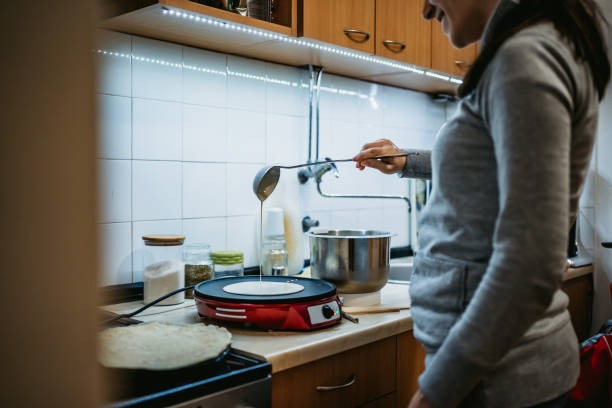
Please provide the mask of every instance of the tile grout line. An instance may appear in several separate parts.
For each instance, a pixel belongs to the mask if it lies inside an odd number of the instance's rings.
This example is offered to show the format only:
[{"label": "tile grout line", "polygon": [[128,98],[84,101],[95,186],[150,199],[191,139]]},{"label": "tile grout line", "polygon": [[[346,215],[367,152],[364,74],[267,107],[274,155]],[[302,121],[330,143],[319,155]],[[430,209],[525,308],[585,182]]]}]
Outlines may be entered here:
[{"label": "tile grout line", "polygon": [[130,192],[131,190],[130,199],[130,241],[131,275],[131,282],[134,284],[135,280],[134,272],[135,266],[134,230],[134,223],[133,221],[134,215],[134,139],[133,132],[134,134],[134,119],[133,86],[133,63],[132,59],[133,49],[133,36],[129,36],[130,42],[130,56],[129,60],[130,66]]}]

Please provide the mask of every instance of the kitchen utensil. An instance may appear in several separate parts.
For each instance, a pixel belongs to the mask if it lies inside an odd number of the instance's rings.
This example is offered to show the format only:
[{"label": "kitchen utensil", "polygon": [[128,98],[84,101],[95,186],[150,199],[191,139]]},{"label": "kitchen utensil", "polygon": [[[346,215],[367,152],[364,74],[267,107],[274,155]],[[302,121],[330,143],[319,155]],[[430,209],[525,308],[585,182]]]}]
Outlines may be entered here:
[{"label": "kitchen utensil", "polygon": [[262,282],[287,282],[301,285],[305,288],[299,292],[282,295],[245,295],[228,293],[222,289],[227,285],[243,282],[259,282],[260,276],[246,276],[244,277],[232,277],[202,282],[195,287],[194,294],[197,309],[200,316],[237,323],[242,323],[264,329],[279,329],[310,330],[330,326],[339,322],[341,318],[341,308],[335,285],[316,279],[298,278],[275,276],[261,276]]},{"label": "kitchen utensil", "polygon": [[342,313],[342,317],[345,318],[353,323],[358,324],[360,319],[350,314],[343,311]]},{"label": "kitchen utensil", "polygon": [[[256,175],[253,182],[253,190],[260,201],[265,201],[268,196],[273,192],[277,185],[280,177],[280,169],[293,169],[310,166],[314,166],[327,163],[350,162],[354,160],[350,159],[328,160],[316,162],[299,164],[290,166],[282,166],[276,165],[263,167]],[[391,155],[375,156],[368,159],[382,159],[407,156],[410,153],[401,153]]]},{"label": "kitchen utensil", "polygon": [[311,253],[311,276],[334,283],[340,293],[363,293],[374,292],[380,289],[387,283],[389,268],[391,234],[386,232],[366,230],[323,230],[309,233]]},{"label": "kitchen utensil", "polygon": [[409,309],[409,306],[399,307],[388,307],[366,306],[362,307],[358,306],[343,306],[343,312],[345,311],[352,314],[372,314],[381,313],[398,312],[401,310]]}]

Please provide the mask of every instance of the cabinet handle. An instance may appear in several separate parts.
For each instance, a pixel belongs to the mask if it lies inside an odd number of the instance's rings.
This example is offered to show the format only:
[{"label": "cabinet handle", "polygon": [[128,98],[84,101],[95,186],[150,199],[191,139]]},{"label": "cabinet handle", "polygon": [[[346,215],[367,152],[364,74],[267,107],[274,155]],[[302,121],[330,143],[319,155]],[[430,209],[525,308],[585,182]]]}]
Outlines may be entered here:
[{"label": "cabinet handle", "polygon": [[457,60],[455,61],[455,65],[461,68],[469,68],[474,64],[465,61]]},{"label": "cabinet handle", "polygon": [[390,51],[398,53],[404,50],[406,46],[404,43],[398,41],[388,40],[383,40],[382,42],[384,46],[390,50]]},{"label": "cabinet handle", "polygon": [[[360,30],[350,29],[344,29],[343,31],[345,35],[355,42],[357,42],[361,43],[366,41],[370,39],[370,34],[366,32]],[[361,38],[355,38],[355,36],[361,36]]]},{"label": "cabinet handle", "polygon": [[602,246],[605,248],[612,248],[612,242],[602,242]]},{"label": "cabinet handle", "polygon": [[355,383],[356,379],[355,375],[351,374],[346,383],[341,385],[333,386],[317,386],[316,389],[319,392],[331,391],[338,390],[350,387],[351,386]]}]

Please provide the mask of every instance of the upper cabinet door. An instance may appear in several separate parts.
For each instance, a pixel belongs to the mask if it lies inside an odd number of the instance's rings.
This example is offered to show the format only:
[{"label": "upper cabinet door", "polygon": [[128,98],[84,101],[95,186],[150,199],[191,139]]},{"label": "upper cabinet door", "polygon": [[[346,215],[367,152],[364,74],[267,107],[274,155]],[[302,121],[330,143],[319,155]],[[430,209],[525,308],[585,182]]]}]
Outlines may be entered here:
[{"label": "upper cabinet door", "polygon": [[455,48],[444,33],[439,23],[434,23],[432,29],[432,68],[439,71],[458,76],[464,76],[474,62],[478,54],[479,43],[471,44],[465,48],[459,49]]},{"label": "upper cabinet door", "polygon": [[301,6],[302,16],[301,35],[310,38],[369,53],[374,55],[375,0],[301,0]]},{"label": "upper cabinet door", "polygon": [[420,14],[423,7],[423,0],[376,0],[376,55],[425,67],[431,67],[431,39],[432,23],[423,19]]}]

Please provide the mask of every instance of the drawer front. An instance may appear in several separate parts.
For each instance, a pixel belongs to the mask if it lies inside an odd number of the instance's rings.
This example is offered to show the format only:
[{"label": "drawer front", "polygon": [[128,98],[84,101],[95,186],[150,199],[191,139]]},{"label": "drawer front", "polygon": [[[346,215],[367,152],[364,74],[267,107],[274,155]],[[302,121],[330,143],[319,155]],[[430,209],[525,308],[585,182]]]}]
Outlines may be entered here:
[{"label": "drawer front", "polygon": [[353,407],[367,403],[394,391],[396,382],[396,337],[395,336],[332,356],[298,367],[273,375],[272,382],[272,407]]}]

